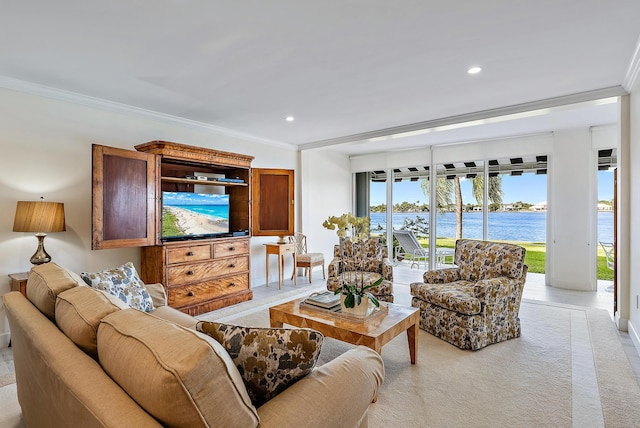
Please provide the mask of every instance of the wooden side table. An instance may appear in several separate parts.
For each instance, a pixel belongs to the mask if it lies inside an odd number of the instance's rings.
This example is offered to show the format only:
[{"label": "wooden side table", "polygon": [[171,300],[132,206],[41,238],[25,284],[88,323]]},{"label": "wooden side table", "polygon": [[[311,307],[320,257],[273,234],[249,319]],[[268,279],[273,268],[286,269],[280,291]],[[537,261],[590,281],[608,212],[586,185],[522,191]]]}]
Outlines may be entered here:
[{"label": "wooden side table", "polygon": [[27,282],[29,274],[27,271],[22,273],[17,273],[8,275],[11,281],[11,291],[20,291],[26,298],[26,292]]},{"label": "wooden side table", "polygon": [[[284,270],[284,254],[291,254],[293,258],[294,267],[296,263],[295,243],[288,243],[282,244],[272,243],[268,243],[264,244],[266,248],[266,282],[265,286],[268,287],[269,275],[269,255],[273,254],[278,256],[278,279],[279,289],[281,289],[283,280]],[[297,285],[296,278],[294,275],[294,285]]]}]

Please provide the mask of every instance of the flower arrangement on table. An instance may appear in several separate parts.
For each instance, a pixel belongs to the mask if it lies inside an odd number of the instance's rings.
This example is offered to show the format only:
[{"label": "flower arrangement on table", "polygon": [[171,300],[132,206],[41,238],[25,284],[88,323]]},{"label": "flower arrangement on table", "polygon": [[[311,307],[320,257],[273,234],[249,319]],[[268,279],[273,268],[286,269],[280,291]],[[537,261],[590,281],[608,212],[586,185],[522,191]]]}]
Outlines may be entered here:
[{"label": "flower arrangement on table", "polygon": [[[365,283],[365,260],[357,258],[359,254],[363,254],[370,230],[370,219],[366,217],[357,217],[349,212],[338,217],[331,216],[323,222],[323,227],[330,230],[336,230],[340,241],[340,252],[343,258],[341,271],[342,279],[342,287],[335,290],[335,294],[343,294],[343,307],[352,309],[359,306],[368,299],[376,307],[380,306],[379,302],[375,296],[367,290],[382,284],[383,277],[370,284]],[[347,267],[355,274],[346,275]]]}]

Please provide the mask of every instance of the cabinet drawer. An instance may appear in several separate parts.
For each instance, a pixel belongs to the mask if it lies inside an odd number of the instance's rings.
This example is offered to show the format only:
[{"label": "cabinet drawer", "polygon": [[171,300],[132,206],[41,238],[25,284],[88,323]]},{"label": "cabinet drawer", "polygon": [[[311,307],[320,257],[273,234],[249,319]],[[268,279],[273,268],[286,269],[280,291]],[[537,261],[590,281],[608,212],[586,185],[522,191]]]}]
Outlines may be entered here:
[{"label": "cabinet drawer", "polygon": [[218,243],[213,244],[214,247],[213,252],[215,258],[225,257],[230,256],[241,254],[249,254],[249,244],[248,240],[238,240],[236,241],[230,241]]},{"label": "cabinet drawer", "polygon": [[192,305],[240,291],[248,290],[249,286],[249,274],[245,273],[201,282],[196,284],[188,285],[177,287],[170,287],[168,290],[168,301],[170,306],[175,307],[182,307]]},{"label": "cabinet drawer", "polygon": [[212,257],[211,252],[211,244],[206,244],[202,245],[197,245],[186,247],[167,248],[167,263],[172,264],[190,261],[197,261],[210,259]]},{"label": "cabinet drawer", "polygon": [[224,275],[248,271],[249,267],[249,256],[238,256],[204,262],[174,266],[168,267],[168,283],[170,287],[195,281],[200,281],[210,279]]}]

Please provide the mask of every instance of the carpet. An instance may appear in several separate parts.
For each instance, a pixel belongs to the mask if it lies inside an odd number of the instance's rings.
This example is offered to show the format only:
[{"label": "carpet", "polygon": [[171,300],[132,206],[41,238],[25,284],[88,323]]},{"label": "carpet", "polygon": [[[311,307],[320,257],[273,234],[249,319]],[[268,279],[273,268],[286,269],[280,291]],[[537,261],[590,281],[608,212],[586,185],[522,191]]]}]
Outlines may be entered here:
[{"label": "carpet", "polygon": [[0,388],[2,387],[16,382],[14,373],[4,375],[0,376]]},{"label": "carpet", "polygon": [[[622,347],[616,330],[607,312],[603,310],[523,300],[521,307],[522,334],[520,338],[492,345],[475,352],[461,350],[421,330],[419,334],[418,363],[412,367],[409,361],[406,334],[401,334],[382,349],[386,375],[378,400],[370,407],[369,421],[371,427],[605,427],[628,427],[640,425],[640,388]],[[269,326],[268,310],[261,309],[225,317],[224,322],[250,326]],[[318,364],[324,363],[351,349],[351,345],[326,337]],[[214,314],[207,319],[216,319]]]}]

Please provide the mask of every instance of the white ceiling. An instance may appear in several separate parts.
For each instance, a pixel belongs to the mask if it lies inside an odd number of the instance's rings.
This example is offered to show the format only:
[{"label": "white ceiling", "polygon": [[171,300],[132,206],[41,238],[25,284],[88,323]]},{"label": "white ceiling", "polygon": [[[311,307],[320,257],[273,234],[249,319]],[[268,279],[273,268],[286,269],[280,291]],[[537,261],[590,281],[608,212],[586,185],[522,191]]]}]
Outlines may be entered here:
[{"label": "white ceiling", "polygon": [[[88,1],[84,0],[26,0],[4,2],[0,14],[0,77],[27,82],[217,126],[268,141],[284,142],[306,148],[356,140],[354,144],[337,144],[338,149],[354,154],[453,141],[462,141],[545,131],[573,124],[595,125],[616,122],[616,104],[580,103],[577,109],[551,109],[549,114],[422,134],[408,138],[388,138],[370,142],[368,137],[398,132],[376,131],[424,122],[407,130],[458,121],[448,118],[582,93],[612,95],[621,94],[639,36],[640,0],[460,0],[447,2],[430,0],[344,0],[340,1],[262,0],[225,1],[185,0]],[[466,70],[474,64],[484,68],[479,75],[467,75]],[[289,114],[297,118],[293,123],[284,121]]]}]

